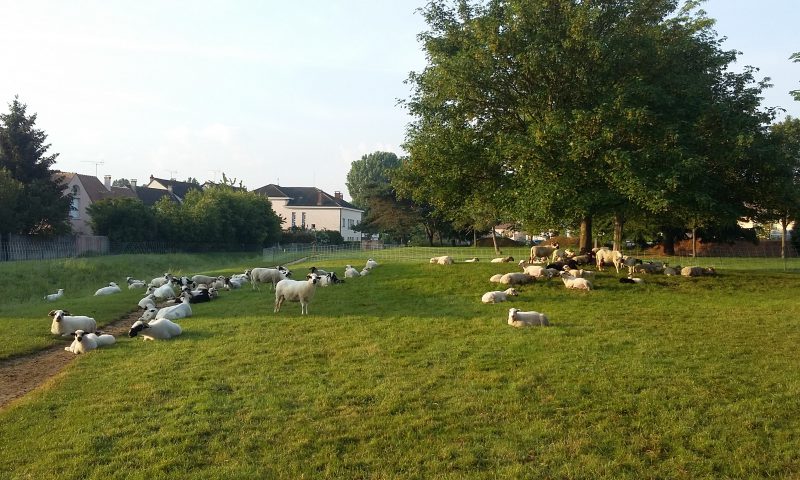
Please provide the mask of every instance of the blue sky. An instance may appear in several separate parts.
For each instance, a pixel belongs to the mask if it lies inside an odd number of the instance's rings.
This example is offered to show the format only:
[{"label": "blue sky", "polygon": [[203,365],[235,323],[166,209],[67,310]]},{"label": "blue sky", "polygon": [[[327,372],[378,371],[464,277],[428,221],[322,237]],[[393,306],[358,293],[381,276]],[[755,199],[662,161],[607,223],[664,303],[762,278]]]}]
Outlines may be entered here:
[{"label": "blue sky", "polygon": [[[272,182],[287,186],[316,186],[331,193],[341,191],[349,198],[345,183],[351,162],[374,150],[387,150],[399,153],[409,118],[396,102],[410,93],[404,82],[410,71],[423,69],[426,61],[415,36],[426,27],[416,10],[424,1],[361,0],[321,1],[88,1],[0,0],[0,65],[0,99],[3,111],[16,93],[38,116],[37,125],[48,133],[52,152],[60,153],[56,169],[146,181],[151,176],[216,180],[224,173],[254,189]],[[787,0],[710,0],[702,6],[717,22],[717,34],[727,37],[726,47],[743,51],[740,64],[759,66],[761,76],[770,76],[775,87],[765,95],[765,105],[782,106],[793,116],[800,116],[800,102],[793,102],[787,92],[800,87],[800,65],[787,61],[792,51],[800,51],[796,22],[800,15],[800,2]]]}]

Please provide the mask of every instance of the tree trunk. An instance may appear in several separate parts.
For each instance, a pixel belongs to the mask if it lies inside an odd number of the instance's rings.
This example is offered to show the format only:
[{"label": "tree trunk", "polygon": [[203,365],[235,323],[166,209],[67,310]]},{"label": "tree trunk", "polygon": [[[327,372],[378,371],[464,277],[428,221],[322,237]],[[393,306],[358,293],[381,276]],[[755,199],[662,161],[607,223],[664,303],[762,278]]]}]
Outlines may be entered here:
[{"label": "tree trunk", "polygon": [[582,255],[592,250],[592,216],[586,216],[581,219],[580,228],[579,251]]},{"label": "tree trunk", "polygon": [[697,230],[695,226],[692,226],[692,243],[691,241],[692,249],[692,257],[695,258],[697,257],[697,253],[696,246],[697,248],[696,241],[697,243],[696,232]]},{"label": "tree trunk", "polygon": [[624,222],[624,218],[622,214],[616,213],[614,215],[614,229],[613,250],[622,251],[622,237]]},{"label": "tree trunk", "polygon": [[781,221],[782,232],[781,239],[781,258],[784,259],[786,258],[785,254],[786,234],[788,224],[788,220],[787,216],[782,216]]},{"label": "tree trunk", "polygon": [[499,249],[498,249],[496,237],[496,232],[494,227],[492,227],[492,238],[495,254],[498,255],[501,253]]},{"label": "tree trunk", "polygon": [[0,236],[0,261],[9,261],[10,259],[9,244],[10,246],[10,234],[6,233],[2,233]]},{"label": "tree trunk", "polygon": [[473,247],[476,248],[477,246],[477,234],[475,229],[473,227]]},{"label": "tree trunk", "polygon": [[675,237],[672,232],[665,228],[664,232],[663,243],[662,243],[664,255],[673,256],[675,255]]}]

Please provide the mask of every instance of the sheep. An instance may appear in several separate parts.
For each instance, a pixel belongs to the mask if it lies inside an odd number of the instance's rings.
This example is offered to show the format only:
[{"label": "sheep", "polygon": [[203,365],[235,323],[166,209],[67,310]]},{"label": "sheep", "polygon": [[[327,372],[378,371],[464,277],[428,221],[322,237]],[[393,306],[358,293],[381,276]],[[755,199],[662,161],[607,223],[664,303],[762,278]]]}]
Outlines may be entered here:
[{"label": "sheep", "polygon": [[494,258],[489,262],[492,263],[506,263],[513,262],[514,260],[513,256],[509,256],[507,257],[502,257]]},{"label": "sheep", "polygon": [[665,268],[663,263],[659,262],[644,262],[640,264],[633,267],[633,273],[641,273],[654,274],[663,273]]},{"label": "sheep", "polygon": [[503,274],[496,274],[491,277],[490,277],[489,281],[495,283],[500,283],[501,280],[503,276]]},{"label": "sheep", "polygon": [[586,265],[595,263],[595,257],[593,252],[588,252],[590,253],[575,256],[570,259],[575,261],[578,266]]},{"label": "sheep", "polygon": [[487,292],[483,295],[481,299],[482,303],[486,304],[493,303],[498,303],[506,301],[508,296],[518,296],[519,294],[515,288],[509,288],[504,291],[493,291]]},{"label": "sheep", "polygon": [[557,242],[549,246],[535,246],[537,245],[531,247],[529,261],[534,263],[538,259],[549,259],[555,251],[559,248],[559,244]]},{"label": "sheep", "polygon": [[603,267],[609,263],[613,264],[618,275],[622,259],[622,252],[615,250],[609,250],[604,247],[597,250],[595,254],[596,264],[599,271],[603,271]]},{"label": "sheep", "polygon": [[349,264],[345,266],[345,278],[352,278],[359,277],[360,273],[354,268],[350,265]]},{"label": "sheep", "polygon": [[253,290],[258,289],[260,290],[257,283],[271,283],[273,290],[279,282],[291,276],[291,272],[283,266],[279,266],[275,268],[254,268],[245,272],[245,273],[251,282]]},{"label": "sheep", "polygon": [[148,307],[155,306],[156,297],[154,294],[150,293],[150,294],[145,295],[138,303],[139,308],[143,309],[147,309]]},{"label": "sheep", "polygon": [[434,264],[445,265],[449,265],[454,263],[452,257],[448,256],[441,256],[437,257],[433,257],[431,258],[429,263]]},{"label": "sheep", "polygon": [[243,286],[248,282],[247,278],[241,277],[229,277],[226,282],[229,289],[239,289]]},{"label": "sheep", "polygon": [[154,306],[152,307],[148,307],[143,313],[140,317],[139,320],[144,321],[146,322],[156,318],[157,312],[158,314],[159,309]]},{"label": "sheep", "polygon": [[306,282],[287,279],[282,280],[276,285],[275,296],[276,294],[274,313],[278,313],[282,305],[285,300],[301,303],[301,315],[308,314],[308,305],[313,298],[319,281],[319,276],[315,274],[308,274]]},{"label": "sheep", "polygon": [[474,257],[469,259],[464,260],[464,263],[474,263],[479,262],[479,258],[478,257]]},{"label": "sheep", "polygon": [[360,273],[361,277],[362,276],[368,275],[371,271],[371,269],[365,267]]},{"label": "sheep", "polygon": [[212,299],[209,288],[201,288],[195,292],[190,290],[183,293],[183,298],[188,298],[190,304],[210,302]]},{"label": "sheep", "polygon": [[343,283],[343,281],[338,278],[335,272],[329,272],[325,275],[320,277],[320,286],[324,287],[336,284]]},{"label": "sheep", "polygon": [[535,281],[534,277],[525,273],[515,272],[511,272],[503,275],[500,280],[500,283],[508,285],[519,285],[531,283]]},{"label": "sheep", "polygon": [[581,269],[568,269],[563,270],[567,272],[572,276],[579,278],[594,279],[596,273],[593,271]]},{"label": "sheep", "polygon": [[509,308],[508,324],[515,327],[538,326],[550,326],[549,321],[546,315],[535,311],[520,311],[515,308]]},{"label": "sheep", "polygon": [[126,279],[126,283],[129,285],[133,283],[147,283],[143,280],[141,280],[135,279],[129,276],[127,276]]},{"label": "sheep", "polygon": [[147,290],[147,294],[153,294],[157,299],[162,300],[175,297],[175,293],[171,285],[172,284],[167,283],[157,288],[151,285]]},{"label": "sheep", "polygon": [[207,285],[216,281],[219,278],[206,275],[198,274],[191,277],[190,280],[197,285],[201,284],[205,284]]},{"label": "sheep", "polygon": [[626,278],[620,278],[619,281],[620,283],[633,284],[640,284],[644,283],[644,280],[640,278],[635,278],[630,276]]},{"label": "sheep", "polygon": [[230,286],[228,280],[225,276],[220,275],[216,280],[206,285],[210,288],[223,289],[230,290]]},{"label": "sheep", "polygon": [[682,268],[680,265],[677,265],[674,267],[665,266],[664,270],[664,274],[668,276],[675,276],[680,275]]},{"label": "sheep", "polygon": [[53,294],[49,294],[44,296],[44,299],[51,302],[59,299],[63,297],[64,292],[64,288],[60,288],[57,292]]},{"label": "sheep", "polygon": [[97,290],[94,295],[97,296],[111,295],[112,294],[121,292],[121,290],[116,283],[110,282],[107,287],[103,287]]},{"label": "sheep", "polygon": [[77,330],[82,330],[88,332],[94,332],[96,329],[96,323],[94,318],[83,316],[72,316],[69,311],[63,310],[51,310],[48,315],[53,317],[51,328],[51,333],[55,335],[67,336],[72,334]]},{"label": "sheep", "polygon": [[571,275],[567,272],[562,272],[561,277],[564,283],[566,288],[571,289],[581,289],[589,291],[593,290],[592,289],[592,285],[590,281],[586,279],[582,278],[578,278]]},{"label": "sheep", "polygon": [[707,267],[707,268],[696,266],[689,266],[681,269],[680,274],[687,277],[706,276],[711,276],[716,275],[716,270],[712,267]]},{"label": "sheep", "polygon": [[623,256],[621,264],[627,267],[629,276],[634,273],[634,267],[643,263],[642,260],[631,256]]},{"label": "sheep", "polygon": [[320,276],[323,276],[327,274],[328,273],[326,270],[320,269],[314,266],[313,266],[309,268],[309,270],[311,273],[315,273]]},{"label": "sheep", "polygon": [[170,283],[172,279],[172,275],[169,273],[165,273],[163,277],[157,277],[151,280],[149,284],[151,286],[155,287],[159,287],[164,285]]},{"label": "sheep", "polygon": [[378,264],[374,259],[370,258],[369,258],[366,263],[365,268],[373,269],[374,268],[378,266]]},{"label": "sheep", "polygon": [[182,298],[182,303],[173,306],[165,307],[159,310],[155,317],[156,319],[165,318],[172,320],[189,317],[192,316],[192,310],[190,304],[191,295],[184,295]]},{"label": "sheep", "polygon": [[79,329],[73,333],[74,339],[72,343],[69,347],[65,347],[64,350],[76,354],[86,353],[99,347],[100,346],[110,345],[115,343],[115,339],[113,335],[105,334],[98,335],[94,333],[89,333]]},{"label": "sheep", "polygon": [[161,318],[148,322],[138,320],[132,325],[129,331],[128,336],[132,338],[141,332],[143,340],[168,339],[181,335],[182,329],[179,325],[166,318]]},{"label": "sheep", "polygon": [[128,288],[131,289],[144,288],[147,286],[145,282],[141,281],[134,281],[128,283]]}]

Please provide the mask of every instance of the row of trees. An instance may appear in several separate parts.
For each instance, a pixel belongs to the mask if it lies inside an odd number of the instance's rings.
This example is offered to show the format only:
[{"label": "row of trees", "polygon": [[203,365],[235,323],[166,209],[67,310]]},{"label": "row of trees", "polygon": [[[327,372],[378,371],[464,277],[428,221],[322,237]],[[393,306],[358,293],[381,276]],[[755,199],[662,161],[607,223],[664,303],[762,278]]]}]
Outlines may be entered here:
[{"label": "row of trees", "polygon": [[419,34],[429,62],[425,69],[408,77],[414,92],[404,105],[415,118],[406,135],[407,159],[387,158],[386,154],[366,156],[348,173],[348,186],[355,203],[368,209],[362,228],[407,231],[408,223],[445,222],[457,229],[483,230],[501,221],[516,221],[529,231],[580,229],[582,250],[591,248],[593,222],[611,222],[618,247],[625,223],[633,222],[660,233],[668,254],[675,239],[687,229],[697,238],[699,229],[721,233],[744,217],[767,223],[793,220],[799,210],[800,124],[792,117],[774,125],[775,109],[761,107],[761,94],[769,79],[757,80],[753,67],[737,73],[728,69],[738,52],[723,50],[710,19],[691,1],[679,8],[673,0],[584,2],[575,0],[494,0],[479,3],[462,0],[453,5],[436,0],[422,10],[430,30]]}]

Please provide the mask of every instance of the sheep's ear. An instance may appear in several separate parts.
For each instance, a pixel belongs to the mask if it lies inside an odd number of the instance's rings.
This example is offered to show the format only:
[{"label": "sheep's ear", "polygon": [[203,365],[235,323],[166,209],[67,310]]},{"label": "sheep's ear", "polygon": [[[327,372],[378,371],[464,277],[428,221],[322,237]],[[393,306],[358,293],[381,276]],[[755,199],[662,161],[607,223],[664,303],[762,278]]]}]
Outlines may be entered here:
[{"label": "sheep's ear", "polygon": [[51,310],[48,314],[50,316],[54,316],[55,314],[55,310]]},{"label": "sheep's ear", "polygon": [[69,311],[63,310],[63,314],[65,315],[69,315],[68,316],[72,314]]},{"label": "sheep's ear", "polygon": [[73,332],[69,335],[74,338],[76,337],[76,332]]}]

